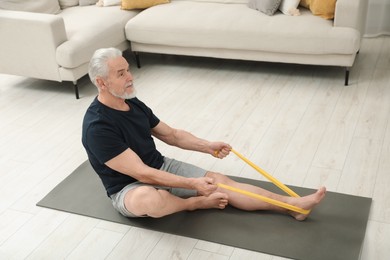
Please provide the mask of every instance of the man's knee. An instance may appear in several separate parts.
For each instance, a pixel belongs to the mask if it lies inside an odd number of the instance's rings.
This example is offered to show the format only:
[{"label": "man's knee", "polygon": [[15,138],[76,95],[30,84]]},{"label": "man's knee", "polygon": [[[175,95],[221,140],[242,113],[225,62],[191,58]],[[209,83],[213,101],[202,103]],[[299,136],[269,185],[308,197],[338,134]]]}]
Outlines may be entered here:
[{"label": "man's knee", "polygon": [[125,206],[127,210],[136,215],[145,215],[152,216],[155,209],[164,202],[161,197],[159,192],[156,188],[149,186],[141,186],[130,191],[126,194],[125,199]]},{"label": "man's knee", "polygon": [[234,181],[225,175],[220,173],[214,172],[208,172],[207,171],[206,176],[212,178],[214,181],[214,183],[231,184],[234,182]]}]

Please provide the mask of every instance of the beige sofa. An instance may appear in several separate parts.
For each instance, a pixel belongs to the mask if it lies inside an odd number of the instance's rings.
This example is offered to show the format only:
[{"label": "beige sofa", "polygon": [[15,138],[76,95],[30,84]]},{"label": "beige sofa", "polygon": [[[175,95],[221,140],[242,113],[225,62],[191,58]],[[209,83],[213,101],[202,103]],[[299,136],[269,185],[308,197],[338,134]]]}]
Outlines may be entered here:
[{"label": "beige sofa", "polygon": [[[248,0],[173,0],[169,3],[154,6],[142,11],[123,11],[119,6],[99,7],[95,5],[70,7],[60,10],[54,11],[54,14],[0,10],[0,73],[17,75],[56,81],[70,81],[74,83],[76,98],[78,98],[77,80],[86,74],[89,60],[96,49],[112,46],[124,50],[129,47],[129,41],[139,63],[139,53],[143,52],[169,54],[187,55],[259,61],[338,66],[346,67],[345,85],[348,84],[349,69],[353,64],[360,45],[361,35],[367,4],[366,0],[337,0],[334,22],[315,16],[307,9],[300,7],[301,16],[289,16],[278,11],[272,17],[248,7]],[[28,0],[32,3],[43,3],[43,0],[36,1]],[[55,4],[57,0],[44,0]],[[58,0],[63,2],[76,0]]]},{"label": "beige sofa", "polygon": [[247,7],[248,0],[174,0],[169,4],[159,5],[145,10],[129,21],[126,25],[126,35],[131,44],[131,48],[136,54],[139,66],[139,52],[215,57],[220,58],[289,63],[340,66],[346,68],[345,79],[345,85],[348,85],[349,68],[353,65],[356,55],[360,48],[361,34],[367,7],[367,0],[337,0],[334,20],[328,20],[313,15],[309,9],[299,7],[301,16],[289,16],[277,11],[272,17]]},{"label": "beige sofa", "polygon": [[4,10],[0,10],[0,73],[9,74],[56,81],[70,81],[74,83],[75,95],[79,99],[79,93],[76,81],[87,74],[89,61],[95,50],[104,47],[116,47],[122,50],[129,49],[129,43],[125,36],[124,29],[127,22],[140,11],[122,11],[118,5],[114,6],[100,7],[94,5],[69,7],[59,11],[58,3],[58,10],[51,13],[44,13]]}]

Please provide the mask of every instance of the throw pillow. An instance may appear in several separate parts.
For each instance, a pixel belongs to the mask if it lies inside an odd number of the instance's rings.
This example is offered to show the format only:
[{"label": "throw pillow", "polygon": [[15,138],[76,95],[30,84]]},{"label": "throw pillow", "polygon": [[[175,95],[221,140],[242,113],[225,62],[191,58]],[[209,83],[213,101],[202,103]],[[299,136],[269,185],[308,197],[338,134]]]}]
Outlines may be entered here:
[{"label": "throw pillow", "polygon": [[122,0],[121,8],[125,10],[141,9],[145,9],[156,5],[168,3],[171,1],[169,0]]},{"label": "throw pillow", "polygon": [[287,15],[300,15],[299,11],[297,8],[300,2],[300,0],[282,0],[281,4],[280,5],[279,10],[283,13]]},{"label": "throw pillow", "polygon": [[97,0],[79,0],[79,5],[82,6],[93,5],[97,3],[99,1]]},{"label": "throw pillow", "polygon": [[17,11],[33,12],[40,13],[56,14],[61,12],[59,11],[61,11],[58,0],[39,0],[41,1],[33,0],[1,0],[0,3],[0,9],[10,10]]},{"label": "throw pillow", "polygon": [[252,9],[254,9],[266,14],[267,15],[272,16],[278,9],[280,5],[282,0],[250,0],[248,3],[248,7]]},{"label": "throw pillow", "polygon": [[95,4],[98,6],[103,7],[110,6],[119,5],[121,4],[121,0],[100,0]]},{"label": "throw pillow", "polygon": [[80,3],[79,2],[78,0],[58,0],[59,4],[62,10],[63,9],[67,8],[69,7],[76,6]]},{"label": "throw pillow", "polygon": [[311,0],[310,3],[310,9],[313,14],[321,17],[327,19],[333,19],[334,17],[336,2],[336,0]]}]

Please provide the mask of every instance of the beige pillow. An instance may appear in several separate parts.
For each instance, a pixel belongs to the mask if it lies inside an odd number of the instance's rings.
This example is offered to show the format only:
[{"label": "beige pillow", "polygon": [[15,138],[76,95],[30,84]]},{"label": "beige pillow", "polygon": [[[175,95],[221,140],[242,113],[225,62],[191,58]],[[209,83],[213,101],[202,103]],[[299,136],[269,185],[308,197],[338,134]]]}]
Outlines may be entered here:
[{"label": "beige pillow", "polygon": [[279,9],[282,13],[287,15],[291,15],[295,16],[296,15],[300,15],[299,11],[297,8],[300,2],[300,0],[282,0],[281,5],[280,3]]},{"label": "beige pillow", "polygon": [[98,6],[103,7],[110,6],[119,5],[121,4],[121,0],[100,0],[95,4]]},{"label": "beige pillow", "polygon": [[145,9],[156,5],[168,3],[171,1],[169,0],[122,0],[121,8],[125,10],[140,9]]},{"label": "beige pillow", "polygon": [[63,9],[70,7],[77,6],[79,5],[79,0],[58,0],[59,4],[62,10]]},{"label": "beige pillow", "polygon": [[61,10],[59,4],[58,0],[0,0],[0,9],[19,11],[42,13],[55,14],[60,13]]}]

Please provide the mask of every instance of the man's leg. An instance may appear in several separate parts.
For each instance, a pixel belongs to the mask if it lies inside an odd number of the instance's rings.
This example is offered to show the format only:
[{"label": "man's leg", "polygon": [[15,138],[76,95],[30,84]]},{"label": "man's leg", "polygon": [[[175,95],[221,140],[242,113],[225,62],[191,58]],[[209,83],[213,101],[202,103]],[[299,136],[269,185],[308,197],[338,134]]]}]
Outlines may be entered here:
[{"label": "man's leg", "polygon": [[[224,184],[241,189],[267,197],[276,200],[283,202],[305,209],[310,210],[320,202],[324,198],[326,191],[325,187],[320,188],[317,192],[307,196],[299,198],[279,195],[258,187],[251,185],[237,182],[231,179],[224,175],[217,173],[213,172],[209,172],[205,175],[214,179],[215,183],[220,183]],[[289,214],[298,220],[304,220],[307,216],[307,215],[291,211],[256,199],[250,198],[244,195],[235,192],[220,188],[218,188],[216,192],[222,192],[227,194],[229,203],[233,206],[241,209],[250,211],[257,210],[270,210]]]},{"label": "man's leg", "polygon": [[215,208],[223,209],[228,204],[227,195],[223,193],[216,192],[207,197],[203,196],[192,197],[184,199],[171,194],[167,191],[161,189],[159,190],[151,186],[141,186],[131,190],[126,193],[124,203],[127,210],[132,213],[138,216],[146,215],[151,217],[158,218],[181,211],[188,210]]}]

